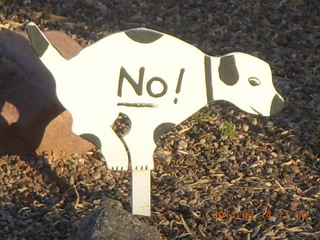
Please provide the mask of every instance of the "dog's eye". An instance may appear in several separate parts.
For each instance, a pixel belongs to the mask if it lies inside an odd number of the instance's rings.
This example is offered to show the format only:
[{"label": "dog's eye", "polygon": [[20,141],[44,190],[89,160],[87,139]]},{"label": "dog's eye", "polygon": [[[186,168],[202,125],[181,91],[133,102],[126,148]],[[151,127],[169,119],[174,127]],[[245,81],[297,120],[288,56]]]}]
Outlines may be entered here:
[{"label": "dog's eye", "polygon": [[253,86],[257,86],[261,84],[261,82],[258,78],[252,77],[251,77],[248,79],[250,84]]}]

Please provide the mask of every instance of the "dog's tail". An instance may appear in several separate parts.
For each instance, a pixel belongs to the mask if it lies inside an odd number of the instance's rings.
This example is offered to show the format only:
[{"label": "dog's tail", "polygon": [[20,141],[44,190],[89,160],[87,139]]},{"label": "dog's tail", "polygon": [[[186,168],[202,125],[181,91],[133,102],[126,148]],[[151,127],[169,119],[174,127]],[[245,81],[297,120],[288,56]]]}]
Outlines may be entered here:
[{"label": "dog's tail", "polygon": [[33,49],[38,56],[48,69],[53,73],[55,72],[54,70],[62,66],[62,64],[68,61],[64,58],[62,56],[52,45],[46,37],[42,32],[37,26],[37,25],[32,22],[30,22],[26,27],[26,31],[28,35],[29,40]]}]

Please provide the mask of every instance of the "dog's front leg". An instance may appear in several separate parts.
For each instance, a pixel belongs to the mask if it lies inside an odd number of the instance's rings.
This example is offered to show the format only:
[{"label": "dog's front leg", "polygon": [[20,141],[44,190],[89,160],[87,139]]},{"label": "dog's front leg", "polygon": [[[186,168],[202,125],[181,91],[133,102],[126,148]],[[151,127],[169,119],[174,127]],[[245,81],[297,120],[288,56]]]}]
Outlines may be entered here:
[{"label": "dog's front leg", "polygon": [[153,124],[155,123],[144,115],[142,119],[140,115],[135,115],[131,118],[132,125],[130,131],[124,138],[125,141],[129,149],[132,168],[132,212],[139,215],[150,216],[151,202],[151,171],[154,167],[153,158],[153,153],[155,149],[156,145],[153,140],[153,136],[154,130],[158,124]]}]

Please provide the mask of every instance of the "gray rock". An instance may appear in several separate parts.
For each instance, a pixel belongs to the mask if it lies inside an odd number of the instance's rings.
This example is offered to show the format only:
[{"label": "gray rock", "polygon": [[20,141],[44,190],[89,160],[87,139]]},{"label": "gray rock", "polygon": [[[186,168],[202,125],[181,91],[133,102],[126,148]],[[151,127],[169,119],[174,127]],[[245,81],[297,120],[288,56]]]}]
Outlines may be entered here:
[{"label": "gray rock", "polygon": [[[50,150],[64,151],[68,154],[75,153],[81,153],[93,148],[93,145],[71,132],[72,117],[69,112],[65,110],[57,98],[55,90],[55,82],[51,74],[42,63],[33,51],[28,40],[20,34],[3,29],[0,33],[0,154],[14,154]],[[65,57],[69,58],[77,53],[81,48],[73,39],[60,32],[50,32],[47,36]]]},{"label": "gray rock", "polygon": [[118,201],[112,199],[108,199],[103,202],[102,206],[92,213],[82,221],[79,227],[75,240],[144,240],[151,240],[162,239],[160,234],[155,227],[147,225],[138,220],[135,216],[123,209],[122,204]]}]

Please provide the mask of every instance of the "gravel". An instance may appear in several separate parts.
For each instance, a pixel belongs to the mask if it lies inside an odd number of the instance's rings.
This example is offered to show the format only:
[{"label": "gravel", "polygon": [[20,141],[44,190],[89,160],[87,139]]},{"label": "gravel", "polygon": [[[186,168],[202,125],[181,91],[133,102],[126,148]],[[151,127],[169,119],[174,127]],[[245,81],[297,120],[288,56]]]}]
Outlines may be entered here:
[{"label": "gravel", "polygon": [[[320,4],[316,1],[280,1],[246,0],[210,1],[191,0],[177,1],[97,1],[87,0],[69,1],[51,0],[43,1],[17,0],[0,2],[0,28],[23,30],[26,22],[33,21],[43,29],[58,29],[64,31],[85,47],[110,33],[135,27],[148,27],[174,35],[194,45],[207,54],[217,56],[236,51],[243,51],[259,57],[271,64],[275,85],[286,101],[284,110],[276,116],[268,118],[248,115],[226,102],[215,102],[205,107],[162,137],[155,152],[155,168],[152,174],[152,216],[139,219],[158,228],[164,239],[299,239],[320,239],[320,93],[320,30]],[[131,171],[114,172],[107,169],[98,149],[84,155],[58,156],[49,152],[25,155],[0,156],[0,239],[73,239],[82,218],[101,205],[105,199],[112,198],[121,201],[127,210],[131,211]],[[114,126],[120,134],[128,130],[128,119],[121,114]]]}]

